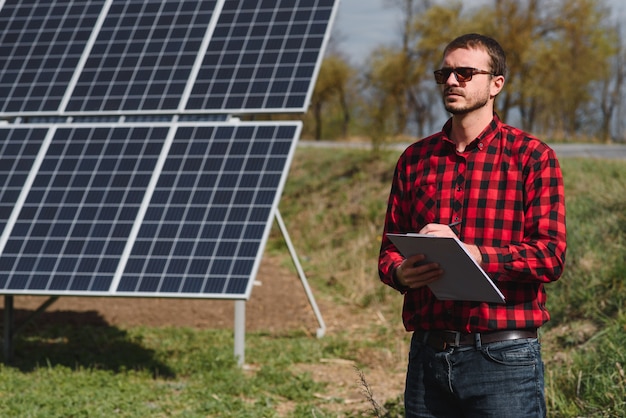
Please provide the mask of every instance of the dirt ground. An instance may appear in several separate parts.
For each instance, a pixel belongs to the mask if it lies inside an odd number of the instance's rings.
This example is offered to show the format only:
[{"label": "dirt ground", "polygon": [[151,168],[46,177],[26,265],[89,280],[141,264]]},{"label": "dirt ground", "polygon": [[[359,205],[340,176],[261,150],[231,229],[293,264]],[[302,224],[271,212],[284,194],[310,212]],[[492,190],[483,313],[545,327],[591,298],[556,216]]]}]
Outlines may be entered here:
[{"label": "dirt ground", "polygon": [[[97,323],[114,326],[180,326],[215,329],[226,328],[232,329],[234,320],[234,301],[219,300],[140,298],[73,297],[61,297],[36,320],[74,324]],[[275,333],[302,329],[314,338],[319,325],[297,274],[279,264],[277,260],[264,256],[250,299],[246,302],[246,331],[260,330]],[[347,411],[371,410],[371,403],[364,394],[359,375],[352,360],[328,358],[315,365],[295,364],[294,372],[309,372],[314,379],[328,383],[328,392],[316,395],[326,409],[336,412],[340,416]],[[374,355],[367,353],[367,366],[362,371],[377,403],[383,405],[387,400],[396,398],[402,392],[404,381],[404,365],[408,348],[404,341],[399,341],[397,351]],[[372,322],[389,324],[394,327],[399,327],[399,318],[384,318],[380,312],[353,312],[350,307],[315,298],[324,321],[327,335],[348,330],[354,333],[362,332],[361,327]],[[36,296],[15,296],[13,304],[17,323],[49,298]],[[287,417],[294,406],[286,403],[279,408]],[[0,305],[3,310],[4,298],[0,298]],[[256,366],[246,364],[253,372]],[[358,315],[358,323],[353,319]]]}]

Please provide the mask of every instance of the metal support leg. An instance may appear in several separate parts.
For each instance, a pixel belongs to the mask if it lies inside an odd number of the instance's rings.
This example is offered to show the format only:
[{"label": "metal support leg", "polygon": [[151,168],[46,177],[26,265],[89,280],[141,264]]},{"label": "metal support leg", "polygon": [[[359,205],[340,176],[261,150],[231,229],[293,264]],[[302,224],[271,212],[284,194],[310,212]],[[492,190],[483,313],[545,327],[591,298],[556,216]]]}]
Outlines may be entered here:
[{"label": "metal support leg", "polygon": [[245,360],[245,318],[246,300],[236,300],[235,303],[234,330],[234,354],[239,367],[243,367]]},{"label": "metal support leg", "polygon": [[[291,256],[310,304],[318,321],[319,327],[316,334],[319,339],[324,336],[326,328],[325,324],[305,275],[304,271],[300,263],[284,222],[278,210],[275,213],[276,220],[287,245]],[[238,364],[241,368],[245,363],[245,316],[246,300],[235,300],[235,306],[234,329],[234,354]]]},{"label": "metal support leg", "polygon": [[3,351],[5,363],[9,364],[13,361],[14,353],[14,348],[13,344],[14,338],[27,324],[41,314],[50,306],[59,299],[59,296],[52,296],[45,301],[42,305],[24,320],[19,326],[15,326],[14,315],[14,295],[5,295],[4,310],[4,347]]},{"label": "metal support leg", "polygon": [[311,290],[303,269],[299,261],[297,254],[290,238],[286,227],[280,212],[276,209],[275,214],[276,220],[290,252],[293,261],[308,299],[311,306],[318,321],[319,327],[317,330],[317,337],[320,338],[324,336],[326,328],[324,321],[316,303],[314,296]]},{"label": "metal support leg", "polygon": [[13,333],[14,315],[14,299],[13,295],[5,295],[4,308],[4,339],[3,343],[4,345],[3,349],[4,361],[7,364],[11,363],[13,359],[13,339],[14,331]]}]

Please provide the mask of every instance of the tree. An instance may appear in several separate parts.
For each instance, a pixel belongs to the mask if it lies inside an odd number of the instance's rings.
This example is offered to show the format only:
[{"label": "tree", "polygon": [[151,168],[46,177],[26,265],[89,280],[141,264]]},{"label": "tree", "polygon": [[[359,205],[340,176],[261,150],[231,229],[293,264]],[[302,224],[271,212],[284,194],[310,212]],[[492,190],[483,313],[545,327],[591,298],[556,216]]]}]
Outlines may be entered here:
[{"label": "tree", "polygon": [[[427,38],[421,31],[433,29],[433,33],[442,33],[442,27],[453,26],[457,16],[454,11],[436,6],[432,6],[430,1],[417,2],[413,0],[395,0],[395,4],[403,13],[403,21],[400,34],[401,45],[397,47],[378,47],[370,57],[364,77],[365,87],[375,103],[369,106],[368,116],[371,125],[377,122],[378,126],[370,126],[370,131],[384,137],[390,135],[396,136],[405,134],[412,128],[415,135],[423,134],[427,125],[432,125],[434,118],[433,103],[439,100],[436,87],[432,80],[434,56],[440,61],[441,54],[440,43],[436,47],[421,42]],[[441,16],[436,10],[444,12],[439,22],[444,24],[435,29],[428,18],[422,23],[422,17],[426,15]],[[457,9],[462,8],[458,2]]]},{"label": "tree", "polygon": [[543,131],[564,137],[569,137],[584,133],[591,134],[597,131],[598,122],[588,117],[598,115],[593,110],[594,86],[610,77],[611,59],[616,54],[615,43],[615,34],[604,24],[608,19],[608,10],[602,6],[601,2],[593,0],[571,0],[561,2],[554,19],[554,30],[543,45],[538,56],[535,71],[531,72],[541,89],[541,113],[538,120]]},{"label": "tree", "polygon": [[380,46],[373,51],[363,71],[362,87],[358,92],[364,103],[362,114],[354,113],[356,100],[351,103],[352,114],[357,114],[376,144],[391,136],[408,135],[421,137],[435,129],[434,122],[441,122],[441,104],[440,91],[432,78],[432,72],[441,65],[443,48],[450,40],[463,33],[477,32],[492,36],[501,43],[507,54],[509,68],[506,87],[496,102],[497,112],[505,121],[542,136],[569,138],[579,136],[598,136],[606,141],[610,136],[611,126],[615,131],[617,111],[622,103],[626,56],[616,25],[609,25],[610,11],[604,0],[495,0],[490,4],[465,10],[462,1],[440,2],[409,0],[387,0],[402,10],[403,18],[398,30],[400,42],[396,45]]},{"label": "tree", "polygon": [[350,107],[348,101],[348,97],[349,85],[355,77],[355,72],[344,58],[338,54],[331,54],[324,58],[311,99],[311,110],[314,122],[314,136],[316,140],[322,139],[324,115],[324,108],[332,104],[337,104],[343,116],[341,131],[342,136],[346,137],[348,133],[348,128],[350,121]]},{"label": "tree", "polygon": [[[439,118],[440,113],[443,109],[439,87],[434,82],[433,71],[440,67],[443,56],[443,50],[449,41],[455,37],[470,30],[468,23],[462,19],[462,3],[457,1],[445,6],[435,5],[416,15],[413,21],[413,36],[409,48],[416,61],[415,68],[416,75],[414,79],[415,83],[407,90],[412,98],[414,117],[418,135],[422,136],[435,130],[434,124]],[[439,105],[439,109],[434,108],[435,104]]]},{"label": "tree", "polygon": [[508,120],[510,114],[515,108],[520,112],[522,126],[531,126],[534,119],[532,94],[534,81],[528,75],[536,62],[535,47],[549,32],[548,25],[541,15],[540,0],[531,0],[523,2],[512,0],[494,0],[493,6],[487,5],[482,7],[469,17],[476,26],[476,30],[493,37],[501,44],[507,55],[508,72],[506,78],[506,87],[500,94],[496,103],[498,113],[504,121]]},{"label": "tree", "polygon": [[[618,116],[623,103],[623,91],[626,74],[626,49],[621,36],[617,36],[617,42],[616,47],[618,52],[615,56],[612,65],[612,71],[613,77],[605,79],[601,87],[600,103],[599,106],[601,113],[601,124],[599,136],[602,141],[607,142],[611,142],[611,123],[617,114]],[[621,117],[615,121],[614,134],[615,137],[621,137],[623,128]],[[615,33],[619,34],[619,28],[615,26]]]},{"label": "tree", "polygon": [[[494,0],[492,4],[462,13],[457,5],[448,6],[448,20],[451,13],[458,16],[454,23],[458,33],[476,31],[492,36],[500,42],[507,53],[508,68],[507,85],[496,102],[496,110],[505,121],[515,115],[521,119],[516,124],[529,131],[538,130],[542,133],[567,137],[584,134],[593,135],[601,131],[602,124],[608,125],[614,114],[615,103],[605,96],[616,98],[608,88],[621,89],[621,84],[609,81],[615,74],[610,73],[611,64],[617,53],[617,38],[614,28],[608,26],[609,9],[602,0],[556,0],[552,1],[532,0]],[[445,8],[437,6],[432,8],[437,14],[428,12],[423,24],[421,45],[427,42],[437,44],[441,36],[441,29],[438,34],[435,29],[445,27],[435,16],[446,16]],[[602,122],[597,108],[604,109],[606,121]],[[602,90],[601,85],[606,93],[601,96],[594,92]],[[603,108],[601,100],[606,102]]]}]

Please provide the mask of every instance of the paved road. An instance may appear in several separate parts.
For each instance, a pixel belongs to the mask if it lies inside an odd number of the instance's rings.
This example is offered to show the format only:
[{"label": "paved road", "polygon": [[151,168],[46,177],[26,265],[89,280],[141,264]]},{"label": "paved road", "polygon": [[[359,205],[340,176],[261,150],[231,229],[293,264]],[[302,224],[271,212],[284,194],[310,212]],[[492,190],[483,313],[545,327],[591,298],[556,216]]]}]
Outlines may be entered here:
[{"label": "paved road", "polygon": [[613,144],[609,145],[593,144],[550,144],[557,154],[557,157],[583,157],[607,159],[617,159],[626,160],[626,144]]},{"label": "paved road", "polygon": [[[581,157],[607,159],[615,159],[626,160],[626,144],[612,144],[608,145],[598,144],[549,144],[555,151],[558,157]],[[371,147],[370,143],[343,142],[329,141],[307,141],[303,140],[299,142],[299,146],[306,147],[306,146],[317,147],[340,148],[355,148],[362,149]],[[392,149],[403,150],[409,145],[406,142],[401,144],[395,144],[387,147]]]}]

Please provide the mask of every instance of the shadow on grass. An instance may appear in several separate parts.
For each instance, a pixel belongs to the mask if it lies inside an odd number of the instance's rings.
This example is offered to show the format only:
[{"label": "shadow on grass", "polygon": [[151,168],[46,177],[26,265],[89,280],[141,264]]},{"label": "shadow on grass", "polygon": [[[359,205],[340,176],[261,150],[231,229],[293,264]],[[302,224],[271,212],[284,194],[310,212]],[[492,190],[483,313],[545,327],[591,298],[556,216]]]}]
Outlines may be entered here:
[{"label": "shadow on grass", "polygon": [[[164,363],[156,359],[154,350],[143,347],[140,340],[135,339],[123,330],[108,324],[97,311],[56,311],[42,313],[33,320],[28,322],[13,338],[13,359],[8,365],[25,372],[31,371],[39,367],[53,367],[59,365],[74,369],[80,368],[106,370],[121,372],[129,370],[148,370],[155,376],[166,377],[174,377],[175,373]],[[32,314],[32,310],[14,310],[15,326],[18,327]],[[0,315],[4,316],[4,310],[0,308]]]}]

